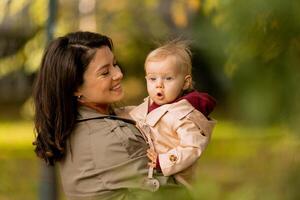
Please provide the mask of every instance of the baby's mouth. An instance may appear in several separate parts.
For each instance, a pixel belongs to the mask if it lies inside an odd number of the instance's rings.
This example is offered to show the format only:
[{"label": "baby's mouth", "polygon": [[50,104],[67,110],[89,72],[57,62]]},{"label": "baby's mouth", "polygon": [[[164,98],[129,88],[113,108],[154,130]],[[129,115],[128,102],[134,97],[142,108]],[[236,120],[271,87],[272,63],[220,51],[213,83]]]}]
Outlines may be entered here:
[{"label": "baby's mouth", "polygon": [[156,95],[159,99],[163,98],[163,93],[159,92],[158,91]]}]

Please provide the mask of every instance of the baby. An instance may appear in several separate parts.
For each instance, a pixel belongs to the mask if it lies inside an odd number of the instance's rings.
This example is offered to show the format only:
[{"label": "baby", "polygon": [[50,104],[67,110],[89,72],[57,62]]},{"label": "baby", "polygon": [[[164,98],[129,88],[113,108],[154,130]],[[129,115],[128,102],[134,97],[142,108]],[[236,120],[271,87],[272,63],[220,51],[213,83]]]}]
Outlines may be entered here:
[{"label": "baby", "polygon": [[191,54],[186,41],[176,41],[172,41],[154,50],[148,54],[145,63],[146,78],[149,97],[146,98],[143,103],[133,109],[130,113],[131,116],[137,123],[138,128],[149,138],[151,138],[151,145],[147,155],[152,162],[148,165],[162,171],[164,176],[174,175],[176,181],[190,188],[196,165],[196,162],[206,147],[210,139],[215,123],[215,121],[210,119],[208,116],[214,108],[216,104],[214,98],[205,93],[201,93],[193,89],[191,69],[192,68],[191,59]]}]

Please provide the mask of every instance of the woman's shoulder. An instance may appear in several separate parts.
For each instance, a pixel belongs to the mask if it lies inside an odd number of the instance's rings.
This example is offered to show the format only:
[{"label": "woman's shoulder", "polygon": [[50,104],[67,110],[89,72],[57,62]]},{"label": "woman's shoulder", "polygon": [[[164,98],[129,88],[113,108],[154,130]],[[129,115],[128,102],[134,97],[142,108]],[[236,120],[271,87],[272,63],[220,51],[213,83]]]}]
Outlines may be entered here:
[{"label": "woman's shoulder", "polygon": [[131,119],[133,118],[129,115],[130,111],[131,111],[137,106],[124,106],[126,107],[115,108],[114,110],[117,116],[123,118],[127,119]]}]

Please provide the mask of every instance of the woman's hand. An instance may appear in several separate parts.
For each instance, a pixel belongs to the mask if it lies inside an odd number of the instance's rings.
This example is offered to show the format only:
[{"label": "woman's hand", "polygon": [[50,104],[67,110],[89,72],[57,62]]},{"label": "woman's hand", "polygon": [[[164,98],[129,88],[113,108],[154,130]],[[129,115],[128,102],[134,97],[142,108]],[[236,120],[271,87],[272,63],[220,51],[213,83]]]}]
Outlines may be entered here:
[{"label": "woman's hand", "polygon": [[152,149],[148,149],[147,152],[147,157],[149,158],[151,162],[148,163],[149,166],[154,168],[156,167],[158,154]]}]

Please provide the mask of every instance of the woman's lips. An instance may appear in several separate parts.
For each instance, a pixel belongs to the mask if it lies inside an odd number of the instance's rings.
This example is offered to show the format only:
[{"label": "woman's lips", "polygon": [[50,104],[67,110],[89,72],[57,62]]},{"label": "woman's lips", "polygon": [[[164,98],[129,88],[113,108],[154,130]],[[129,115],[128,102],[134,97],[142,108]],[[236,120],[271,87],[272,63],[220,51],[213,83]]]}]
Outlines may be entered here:
[{"label": "woman's lips", "polygon": [[111,88],[112,91],[117,91],[121,89],[121,84],[120,83],[116,85]]}]

